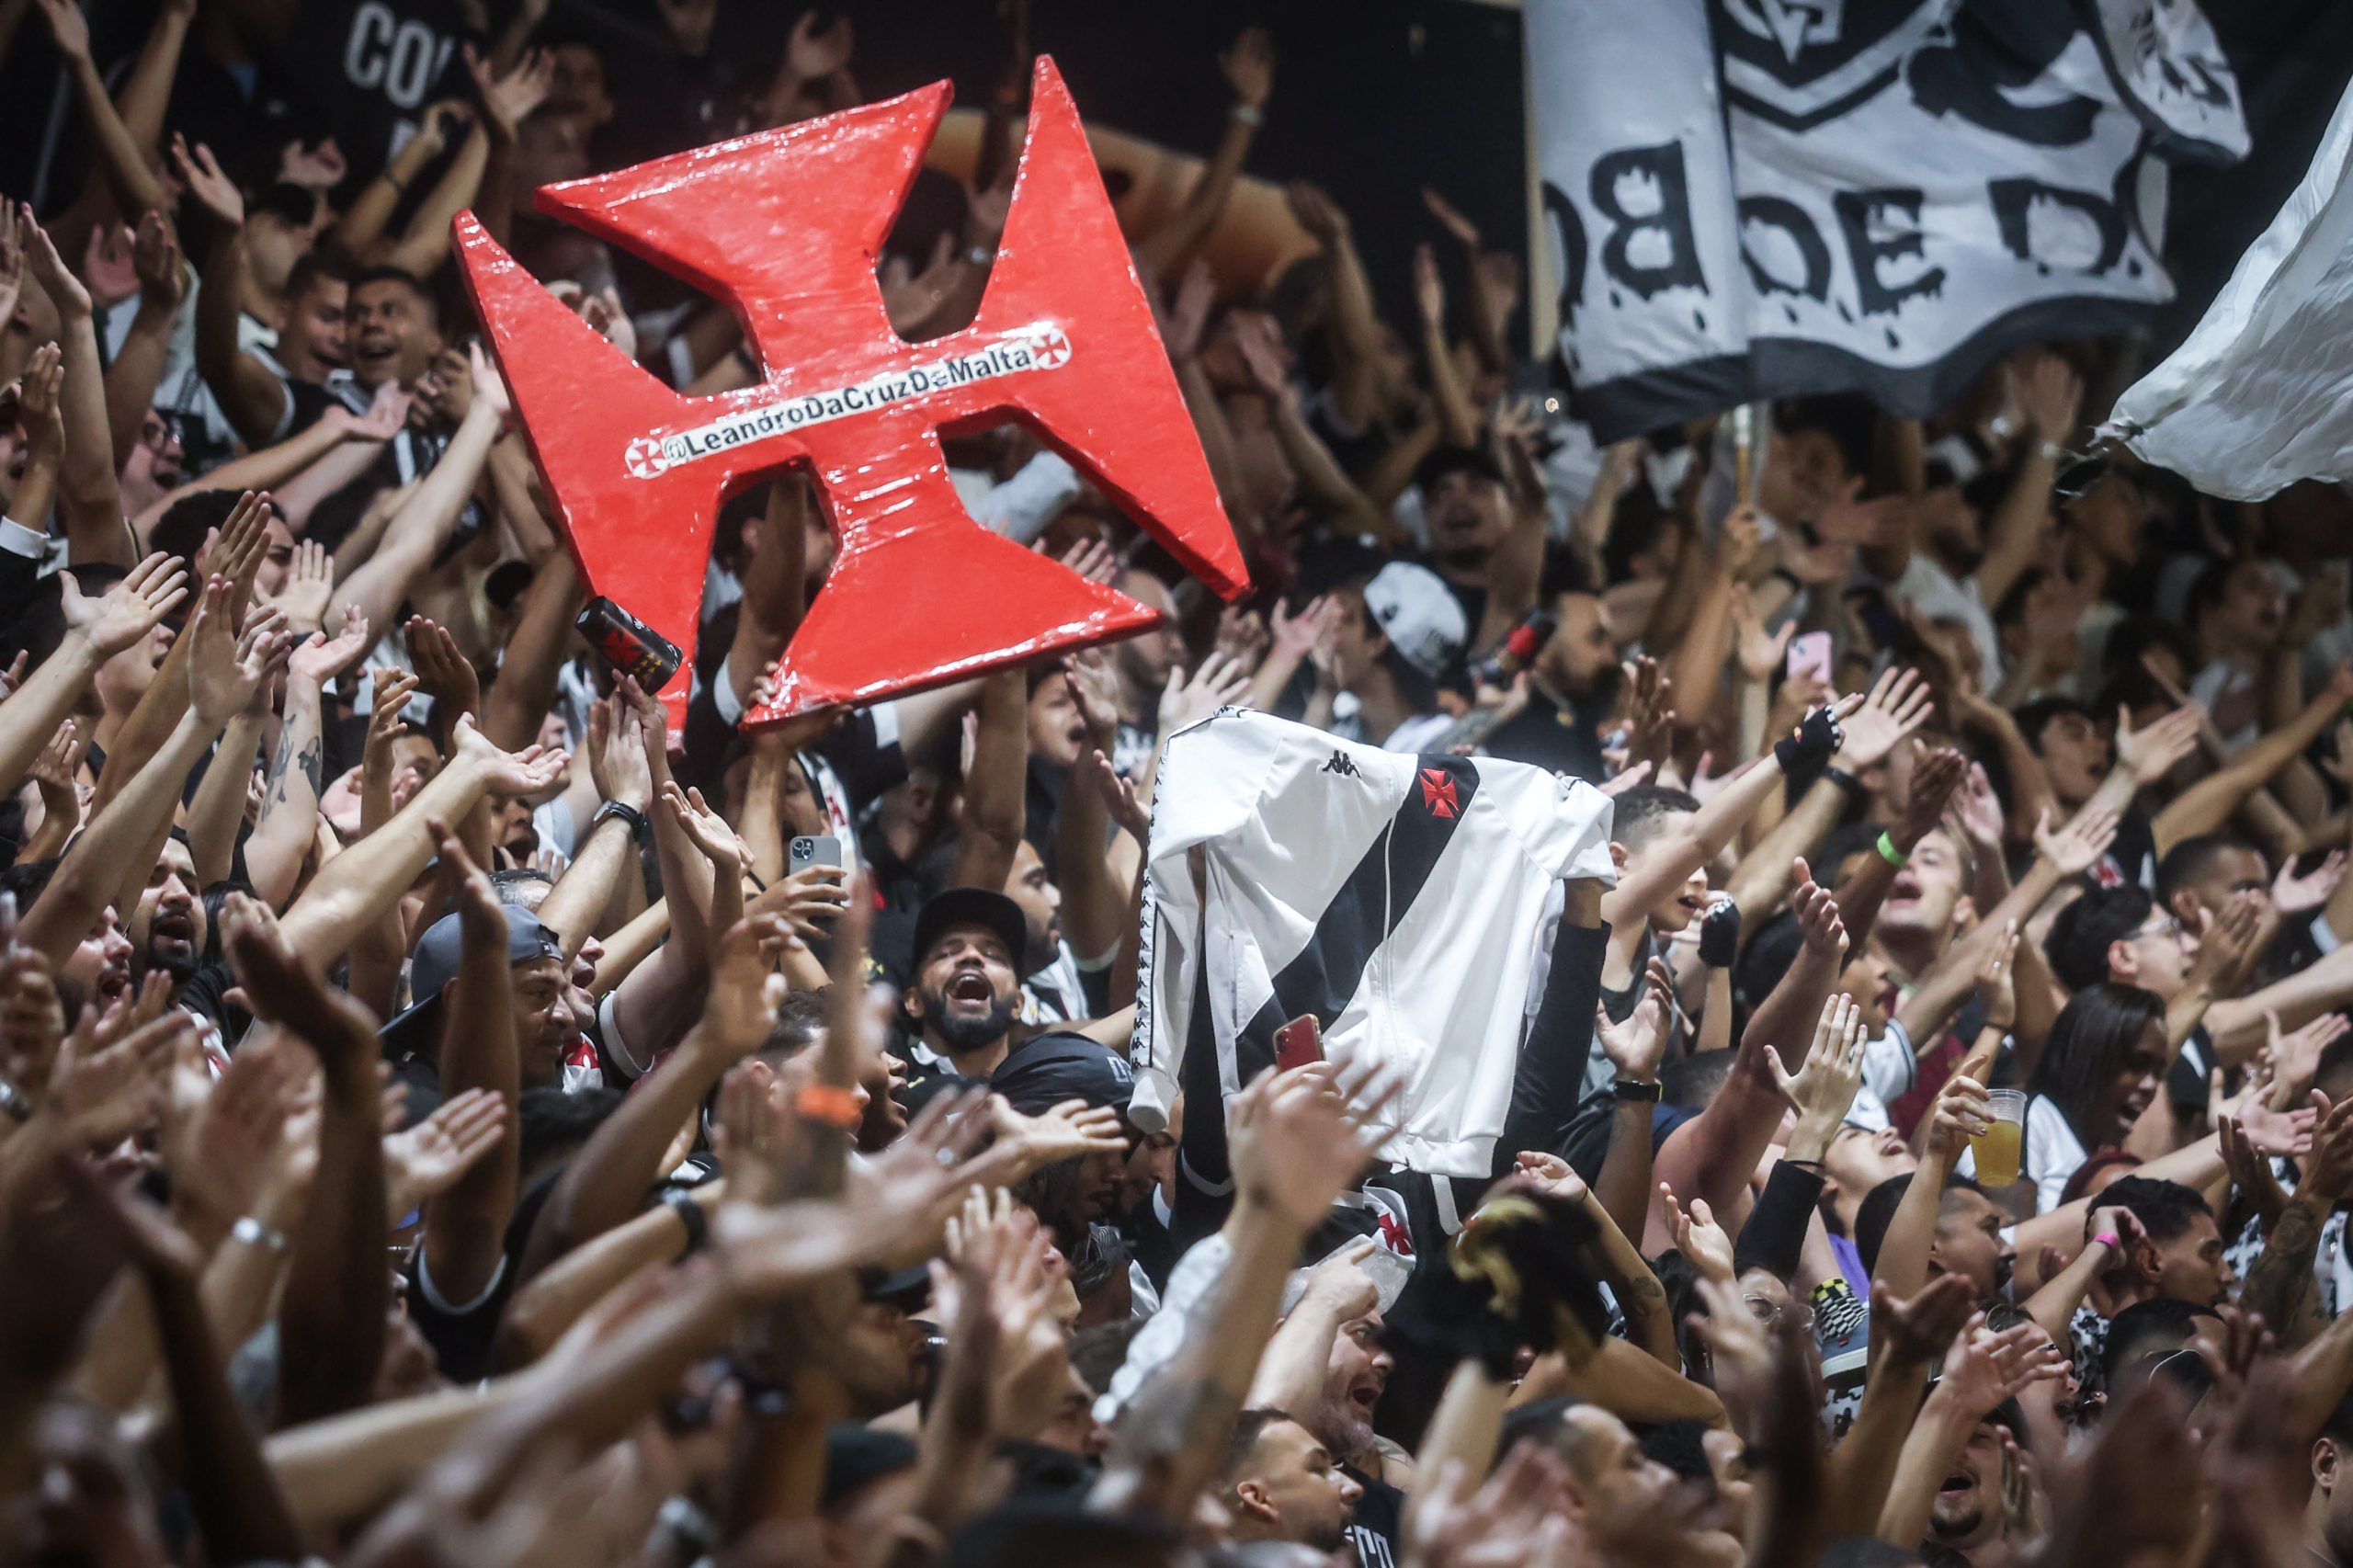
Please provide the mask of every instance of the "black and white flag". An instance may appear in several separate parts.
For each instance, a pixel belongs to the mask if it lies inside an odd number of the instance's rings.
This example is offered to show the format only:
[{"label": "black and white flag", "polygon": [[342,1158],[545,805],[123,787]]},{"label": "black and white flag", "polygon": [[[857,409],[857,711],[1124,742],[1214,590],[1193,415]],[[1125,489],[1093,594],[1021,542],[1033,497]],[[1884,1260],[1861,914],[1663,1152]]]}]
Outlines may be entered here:
[{"label": "black and white flag", "polygon": [[1950,402],[1992,357],[2022,341],[2117,331],[2172,295],[2140,211],[2144,165],[2151,157],[2229,161],[2246,152],[2236,84],[2195,0],[1527,0],[1525,28],[1547,214],[1555,238],[1562,348],[1583,414],[1604,441],[1766,397],[1860,389],[1896,413],[1923,415]]}]

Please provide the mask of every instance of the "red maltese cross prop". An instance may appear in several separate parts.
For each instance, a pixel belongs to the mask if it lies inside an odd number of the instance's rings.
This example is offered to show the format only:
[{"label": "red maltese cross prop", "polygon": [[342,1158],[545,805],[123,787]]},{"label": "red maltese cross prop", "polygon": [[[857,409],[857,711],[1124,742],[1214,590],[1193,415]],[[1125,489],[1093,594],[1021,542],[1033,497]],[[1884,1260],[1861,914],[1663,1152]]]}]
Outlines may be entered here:
[{"label": "red maltese cross prop", "polygon": [[[1158,613],[981,527],[964,510],[951,484],[939,437],[1019,417],[1224,598],[1246,590],[1247,574],[1069,95],[1049,59],[1038,60],[1026,143],[997,260],[975,322],[953,335],[911,345],[891,329],[875,274],[879,251],[949,97],[949,85],[540,191],[537,205],[658,265],[732,305],[765,370],[759,384],[710,398],[684,398],[629,361],[535,281],[466,213],[455,226],[468,279],[556,510],[593,591],[690,653],[716,511],[727,493],[799,461],[811,465],[838,540],[828,579],[776,670],[773,704],[746,714],[746,727],[903,692],[1154,626]],[[675,681],[665,700],[680,704],[687,682]]]}]

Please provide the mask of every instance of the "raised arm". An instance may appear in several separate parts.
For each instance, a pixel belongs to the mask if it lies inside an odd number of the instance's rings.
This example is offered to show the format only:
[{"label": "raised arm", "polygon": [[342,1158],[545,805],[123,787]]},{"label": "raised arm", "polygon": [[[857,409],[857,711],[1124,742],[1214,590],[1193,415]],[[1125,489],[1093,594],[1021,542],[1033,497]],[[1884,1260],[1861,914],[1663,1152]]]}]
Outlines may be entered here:
[{"label": "raised arm", "polygon": [[2344,714],[2348,702],[2353,702],[2353,666],[2339,665],[2322,689],[2290,725],[2270,732],[2243,750],[2232,763],[2188,788],[2156,813],[2151,827],[2160,856],[2176,842],[2219,829],[2250,794],[2297,757]]},{"label": "raised arm", "polygon": [[951,885],[1003,890],[1026,832],[1025,795],[1029,753],[1025,676],[1017,666],[991,676],[984,684],[972,758],[966,773],[961,842]]},{"label": "raised arm", "polygon": [[324,865],[278,924],[290,945],[318,962],[331,962],[347,951],[360,932],[406,892],[436,852],[435,835],[426,824],[460,820],[488,791],[511,796],[534,794],[547,787],[562,770],[563,753],[541,754],[536,746],[511,756],[493,746],[468,722],[460,723],[453,757],[387,824],[347,847]]},{"label": "raised arm", "polygon": [[1172,277],[1211,230],[1222,214],[1263,118],[1264,106],[1270,94],[1275,61],[1270,37],[1263,27],[1246,27],[1218,62],[1234,98],[1218,145],[1180,210],[1134,245],[1137,265],[1162,278]]},{"label": "raised arm", "polygon": [[[144,212],[167,205],[165,191],[146,164],[148,148],[142,145],[117,108],[92,58],[89,28],[75,0],[38,0],[74,85],[74,97],[103,173],[121,217],[133,223]],[[180,15],[169,45],[175,56],[187,25],[186,15]],[[175,26],[167,19],[161,26]]]},{"label": "raised arm", "polygon": [[61,574],[60,605],[65,630],[59,645],[31,672],[22,687],[0,705],[0,786],[13,790],[27,776],[108,659],[146,636],[188,597],[188,576],[178,559],[159,553],[142,562],[101,598],[85,598],[71,573]]},{"label": "raised arm", "polygon": [[191,635],[193,649],[187,671],[191,702],[161,749],[96,816],[18,925],[16,939],[60,964],[98,920],[129,865],[143,865],[153,858],[138,850],[161,826],[167,827],[187,775],[227,722],[251,699],[257,687],[286,654],[284,633],[258,625],[240,634],[230,621],[230,584],[217,575],[209,581]]},{"label": "raised arm", "polygon": [[[106,405],[104,364],[96,335],[90,294],[64,264],[51,236],[34,221],[28,205],[20,211],[19,231],[25,242],[29,274],[49,294],[58,312],[64,373],[61,403],[67,435],[57,497],[68,537],[70,559],[76,563],[108,562],[128,566],[137,558],[120,509],[114,449]],[[72,0],[44,0],[44,4],[71,6]]]},{"label": "raised arm", "polygon": [[387,1265],[386,1180],[381,1142],[376,1020],[364,1006],[328,986],[314,962],[240,894],[224,923],[224,947],[257,1017],[277,1024],[305,1044],[320,1064],[324,1083],[317,1166],[300,1225],[290,1239],[289,1273],[279,1310],[278,1412],[291,1425],[360,1407],[372,1400],[385,1345],[392,1284]]},{"label": "raised arm", "polygon": [[1986,551],[1974,575],[1983,605],[1998,606],[2031,562],[2049,519],[2052,487],[2064,442],[2075,433],[2083,392],[2082,383],[2065,359],[2047,350],[2038,356],[2020,386],[2012,371],[2014,394],[2024,407],[2031,436],[2019,455],[2010,483],[1987,526]]},{"label": "raised arm", "polygon": [[278,742],[269,766],[260,813],[246,846],[247,874],[257,896],[273,909],[282,908],[292,893],[303,858],[312,844],[324,778],[321,688],[366,653],[369,626],[355,610],[348,610],[332,641],[315,632],[292,653],[289,665]]},{"label": "raised arm", "polygon": [[472,401],[439,461],[420,483],[391,522],[386,541],[366,563],[340,580],[328,610],[329,620],[336,619],[347,607],[356,605],[370,625],[388,625],[404,599],[447,543],[472,493],[504,419],[511,413],[504,381],[489,365],[478,345],[471,350],[474,392]]},{"label": "raised arm", "polygon": [[518,1189],[520,1133],[514,1111],[522,1090],[505,913],[489,881],[445,824],[436,822],[437,852],[450,873],[464,940],[458,972],[444,994],[438,1075],[444,1095],[452,1097],[478,1088],[500,1095],[506,1119],[506,1134],[491,1153],[424,1207],[424,1241],[418,1266],[418,1280],[453,1306],[476,1301],[494,1285],[503,1261],[503,1244]]}]

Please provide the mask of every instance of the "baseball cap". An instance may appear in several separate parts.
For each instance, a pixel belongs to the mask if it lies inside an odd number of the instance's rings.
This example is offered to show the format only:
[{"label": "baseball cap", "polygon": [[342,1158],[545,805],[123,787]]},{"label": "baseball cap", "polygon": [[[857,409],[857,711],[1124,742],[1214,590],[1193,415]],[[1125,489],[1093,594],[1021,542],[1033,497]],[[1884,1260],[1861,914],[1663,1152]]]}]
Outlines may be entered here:
[{"label": "baseball cap", "polygon": [[1001,937],[1014,963],[1018,967],[1027,946],[1028,926],[1020,907],[1002,892],[972,886],[947,889],[926,901],[915,917],[912,959],[914,970],[919,972],[936,942],[952,927],[978,925]]},{"label": "baseball cap", "polygon": [[1505,471],[1494,455],[1482,446],[1439,446],[1422,460],[1415,472],[1415,485],[1426,493],[1440,480],[1453,473],[1467,472],[1496,484],[1507,484]]},{"label": "baseball cap", "polygon": [[990,1077],[990,1087],[1017,1112],[1032,1116],[1071,1099],[1084,1099],[1091,1106],[1125,1109],[1133,1091],[1134,1073],[1127,1060],[1096,1040],[1075,1033],[1057,1031],[1036,1036],[1016,1048]]},{"label": "baseball cap", "polygon": [[1381,632],[1406,662],[1427,676],[1440,679],[1461,655],[1469,632],[1461,605],[1437,573],[1411,562],[1392,562],[1375,574],[1362,590],[1364,605]]},{"label": "baseball cap", "polygon": [[[443,991],[457,974],[465,949],[461,917],[454,913],[434,923],[418,941],[410,965],[412,1005],[389,1021],[380,1033],[395,1056],[418,1049],[416,1038],[430,1027]],[[556,933],[531,913],[511,904],[500,905],[506,926],[506,956],[509,966],[563,955]]]}]

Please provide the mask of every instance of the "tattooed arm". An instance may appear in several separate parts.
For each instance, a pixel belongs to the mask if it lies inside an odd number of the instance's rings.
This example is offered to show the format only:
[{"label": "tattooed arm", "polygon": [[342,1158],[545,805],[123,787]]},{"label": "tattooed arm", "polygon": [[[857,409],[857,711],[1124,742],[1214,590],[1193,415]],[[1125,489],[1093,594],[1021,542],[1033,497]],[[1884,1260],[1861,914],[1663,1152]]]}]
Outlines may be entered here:
[{"label": "tattooed arm", "polygon": [[2313,1287],[2313,1267],[2321,1227],[2337,1203],[2353,1191],[2353,1098],[2338,1102],[2315,1130],[2313,1149],[2297,1190],[2270,1233],[2264,1251],[2249,1271],[2239,1299],[2243,1311],[2260,1312],[2286,1349],[2308,1342],[2324,1324]]},{"label": "tattooed arm", "polygon": [[290,657],[278,741],[270,759],[258,820],[246,846],[247,875],[257,897],[281,912],[293,893],[306,852],[313,843],[324,778],[323,685],[365,651],[369,623],[355,610],[347,610],[338,635],[331,641],[314,635]]}]

